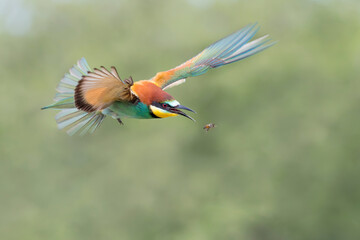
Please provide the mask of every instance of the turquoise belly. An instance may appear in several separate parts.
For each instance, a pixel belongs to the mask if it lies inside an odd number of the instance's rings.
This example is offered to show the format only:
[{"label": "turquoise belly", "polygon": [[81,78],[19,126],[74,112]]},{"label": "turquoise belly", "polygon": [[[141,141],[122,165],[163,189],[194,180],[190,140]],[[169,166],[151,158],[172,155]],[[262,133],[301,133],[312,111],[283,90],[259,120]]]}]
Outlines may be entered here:
[{"label": "turquoise belly", "polygon": [[[154,117],[150,114],[148,106],[140,102],[136,104],[131,103],[127,102],[122,102],[118,101],[116,102],[115,102],[110,106],[106,109],[103,110],[104,114],[108,114],[111,115],[114,114],[118,116],[120,118],[125,117],[143,119],[149,119]],[[111,113],[109,114],[110,111]]]}]

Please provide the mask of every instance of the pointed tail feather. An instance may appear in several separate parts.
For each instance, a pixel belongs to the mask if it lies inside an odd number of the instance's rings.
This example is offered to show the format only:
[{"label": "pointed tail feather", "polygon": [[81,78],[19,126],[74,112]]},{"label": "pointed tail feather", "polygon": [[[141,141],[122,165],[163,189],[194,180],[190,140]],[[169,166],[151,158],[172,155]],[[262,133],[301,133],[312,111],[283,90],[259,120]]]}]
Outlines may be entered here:
[{"label": "pointed tail feather", "polygon": [[88,132],[93,133],[101,123],[105,117],[105,116],[101,111],[87,112],[80,110],[76,108],[74,99],[75,89],[79,82],[83,76],[87,76],[92,70],[86,62],[85,58],[81,58],[69,71],[61,80],[56,89],[57,91],[54,100],[56,102],[40,109],[51,109],[61,110],[56,116],[56,120],[59,129],[64,129],[69,135],[73,135],[77,133],[83,135]]},{"label": "pointed tail feather", "polygon": [[41,108],[41,110],[50,109],[48,108],[58,109],[75,108],[74,99],[73,97],[67,97],[60,100],[59,100],[53,104],[46,106]]}]

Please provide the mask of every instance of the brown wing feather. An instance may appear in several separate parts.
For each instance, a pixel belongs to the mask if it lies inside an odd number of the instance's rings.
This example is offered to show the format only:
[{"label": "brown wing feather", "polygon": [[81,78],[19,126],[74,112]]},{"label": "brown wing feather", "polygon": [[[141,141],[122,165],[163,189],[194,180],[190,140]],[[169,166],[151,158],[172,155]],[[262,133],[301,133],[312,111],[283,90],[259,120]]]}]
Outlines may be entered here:
[{"label": "brown wing feather", "polygon": [[93,72],[89,72],[87,75],[82,77],[75,89],[75,104],[78,109],[85,111],[90,112],[103,109],[109,106],[116,101],[134,101],[135,97],[130,90],[131,84],[128,82],[123,82],[120,78],[114,66],[110,71],[103,67],[99,69],[95,68]]}]

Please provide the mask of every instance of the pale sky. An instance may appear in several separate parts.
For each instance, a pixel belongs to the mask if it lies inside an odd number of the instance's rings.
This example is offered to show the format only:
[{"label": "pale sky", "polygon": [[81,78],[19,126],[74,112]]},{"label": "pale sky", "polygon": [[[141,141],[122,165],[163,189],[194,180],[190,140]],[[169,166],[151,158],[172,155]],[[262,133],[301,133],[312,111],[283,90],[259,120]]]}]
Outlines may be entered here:
[{"label": "pale sky", "polygon": [[24,5],[22,0],[0,0],[0,31],[4,31],[12,35],[23,35],[27,33],[31,30],[33,15],[33,11],[28,7]]}]

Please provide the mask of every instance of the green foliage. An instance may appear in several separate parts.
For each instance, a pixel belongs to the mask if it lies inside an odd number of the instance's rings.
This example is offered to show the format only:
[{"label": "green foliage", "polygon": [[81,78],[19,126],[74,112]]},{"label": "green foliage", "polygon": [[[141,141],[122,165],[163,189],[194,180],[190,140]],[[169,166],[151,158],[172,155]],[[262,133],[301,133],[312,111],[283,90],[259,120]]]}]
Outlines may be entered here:
[{"label": "green foliage", "polygon": [[[0,120],[0,239],[87,239],[207,239],[300,240],[360,239],[360,198],[359,185],[360,134],[358,125],[360,121],[360,32],[359,3],[355,1],[266,0],[244,1],[229,0],[137,1],[80,1],[35,1],[22,3],[32,14],[31,32],[15,35],[5,29],[6,13],[0,11],[0,74],[2,85],[0,89],[0,106],[3,114]],[[270,34],[278,44],[246,60],[211,71],[169,91],[180,103],[198,111],[196,124],[182,117],[159,120],[124,119],[124,127],[108,118],[93,136],[70,137],[56,129],[55,111],[40,111],[40,107],[50,104],[58,82],[66,71],[83,55],[93,67],[115,65],[122,79],[131,76],[136,80],[151,78],[157,71],[166,70],[183,62],[213,42],[256,20],[262,27],[258,36]],[[211,121],[218,126],[205,133],[201,127]]]}]

